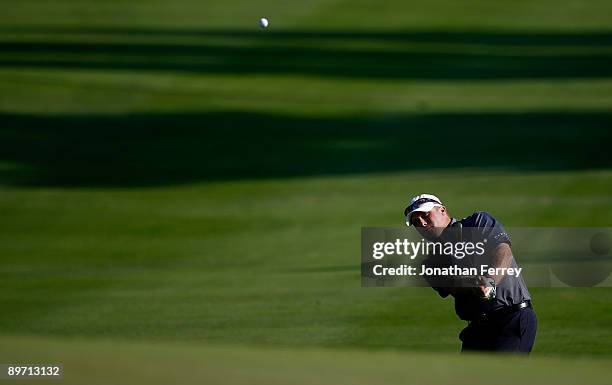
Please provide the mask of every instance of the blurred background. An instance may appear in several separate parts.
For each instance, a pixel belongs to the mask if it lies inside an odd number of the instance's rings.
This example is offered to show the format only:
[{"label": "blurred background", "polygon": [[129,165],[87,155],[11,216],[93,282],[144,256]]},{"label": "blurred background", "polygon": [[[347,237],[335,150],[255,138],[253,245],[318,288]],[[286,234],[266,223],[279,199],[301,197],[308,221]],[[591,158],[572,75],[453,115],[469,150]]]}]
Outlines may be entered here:
[{"label": "blurred background", "polygon": [[[413,195],[425,192],[439,195],[454,216],[463,217],[477,210],[489,211],[507,226],[611,226],[612,4],[608,1],[407,1],[317,0],[299,1],[67,1],[3,1],[0,23],[0,362],[63,362],[66,381],[76,383],[206,381],[213,383],[392,383],[396,377],[379,376],[377,368],[425,383],[474,383],[469,370],[508,371],[508,360],[497,357],[460,357],[457,334],[464,325],[453,313],[452,302],[425,288],[360,288],[360,227],[403,225],[403,207]],[[534,353],[522,372],[495,377],[501,384],[527,378],[544,383],[606,382],[612,351],[612,288],[533,288],[532,293],[540,324]],[[269,18],[269,28],[259,28],[259,17]]]}]

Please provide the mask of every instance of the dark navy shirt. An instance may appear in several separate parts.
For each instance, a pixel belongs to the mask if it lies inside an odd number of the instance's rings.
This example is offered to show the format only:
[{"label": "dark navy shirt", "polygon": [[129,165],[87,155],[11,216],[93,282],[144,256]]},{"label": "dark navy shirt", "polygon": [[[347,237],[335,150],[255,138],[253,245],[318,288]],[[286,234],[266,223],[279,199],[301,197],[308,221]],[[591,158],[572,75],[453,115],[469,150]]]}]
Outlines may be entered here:
[{"label": "dark navy shirt", "polygon": [[[459,259],[453,256],[440,255],[430,256],[423,261],[424,264],[431,267],[435,266],[440,267],[455,265],[463,267],[476,267],[480,272],[480,265],[485,264],[492,267],[492,253],[499,244],[504,243],[511,245],[511,241],[502,224],[491,215],[485,212],[476,212],[471,215],[460,220],[453,219],[449,225],[440,236],[439,241],[466,242],[484,242],[484,255],[466,257]],[[454,295],[456,313],[461,319],[468,320],[474,319],[480,314],[491,311],[497,308],[520,303],[531,298],[521,273],[519,277],[507,275],[497,284],[496,298],[491,300],[483,300],[476,295],[467,293],[459,295]],[[447,297],[451,292],[438,281],[434,282],[429,281],[433,288],[443,297]],[[517,264],[514,256],[510,267],[517,268]]]}]

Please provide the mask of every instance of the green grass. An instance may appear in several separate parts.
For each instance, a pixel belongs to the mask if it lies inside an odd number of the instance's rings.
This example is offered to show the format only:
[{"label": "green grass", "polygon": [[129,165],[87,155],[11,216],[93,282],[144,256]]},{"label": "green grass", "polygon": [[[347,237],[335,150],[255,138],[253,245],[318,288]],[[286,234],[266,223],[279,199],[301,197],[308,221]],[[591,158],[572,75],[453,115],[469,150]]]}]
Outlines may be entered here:
[{"label": "green grass", "polygon": [[313,0],[292,4],[277,0],[268,0],[255,3],[238,0],[223,2],[176,1],[171,3],[159,0],[136,0],[128,2],[112,0],[98,1],[94,4],[78,0],[49,3],[33,0],[9,3],[2,15],[2,24],[11,27],[36,26],[118,26],[190,28],[221,28],[238,26],[258,29],[258,19],[264,15],[270,19],[271,28],[335,29],[360,28],[383,30],[412,29],[435,29],[486,28],[505,30],[543,30],[558,29],[579,31],[604,30],[609,28],[610,3],[604,0],[593,0],[582,2],[543,0],[533,1],[523,0],[509,4],[494,4],[485,0],[472,1],[466,5],[446,0],[440,0],[425,2],[393,0],[374,5],[368,1]]},{"label": "green grass", "polygon": [[[199,344],[156,343],[152,344],[128,343],[111,340],[103,341],[2,337],[0,341],[3,345],[10,344],[13,348],[10,355],[0,350],[0,361],[10,363],[58,363],[63,365],[63,384],[99,384],[118,383],[141,384],[165,384],[169,383],[194,384],[208,383],[221,384],[336,384],[340,383],[363,384],[403,384],[407,383],[428,384],[474,384],[474,378],[495,378],[498,384],[532,383],[557,385],[583,383],[588,384],[609,384],[609,361],[598,359],[569,359],[534,357],[527,359],[509,356],[436,354],[393,351],[386,352],[337,349],[273,349],[262,347],[222,346]],[[40,383],[40,379],[28,380],[18,379],[17,384]]]},{"label": "green grass", "polygon": [[[612,2],[524,1],[505,4],[480,1],[382,2],[323,0],[305,2],[73,1],[11,1],[0,14],[0,299],[1,358],[28,357],[38,345],[42,356],[65,349],[65,365],[79,370],[68,382],[82,383],[98,358],[112,361],[113,348],[95,340],[132,341],[113,351],[134,349],[134,363],[168,360],[187,370],[177,357],[205,356],[209,366],[198,366],[218,382],[245,382],[256,372],[258,382],[371,382],[373,356],[404,379],[413,369],[422,383],[458,380],[451,370],[437,371],[446,363],[460,372],[500,368],[495,358],[457,358],[458,332],[465,324],[455,318],[450,300],[439,299],[431,289],[361,289],[358,264],[361,226],[402,226],[402,207],[413,194],[429,191],[440,196],[457,217],[479,210],[488,210],[508,226],[611,226],[612,159],[610,154],[612,111]],[[554,383],[576,383],[570,369],[592,382],[602,381],[603,361],[612,358],[611,288],[532,288],[540,325],[534,356],[553,356],[518,365],[546,384],[545,371],[555,370]],[[130,375],[153,383],[167,378],[134,370]],[[326,374],[320,381],[304,371],[312,364]],[[256,25],[260,16],[269,17],[272,26],[264,31]],[[275,373],[271,363],[286,358],[287,368]],[[177,353],[175,357],[146,351],[148,346]],[[234,359],[245,366],[228,378]],[[99,357],[78,358],[100,348]],[[115,382],[116,378],[99,377],[100,382]],[[257,365],[244,363],[262,355]]]},{"label": "green grass", "polygon": [[[606,204],[612,183],[609,172],[537,173],[529,175],[466,172],[412,173],[364,176],[228,182],[150,189],[37,189],[7,188],[2,190],[1,213],[13,221],[1,223],[3,261],[0,297],[12,316],[0,319],[0,329],[6,333],[106,337],[269,344],[299,346],[390,347],[413,350],[458,351],[457,333],[464,324],[455,318],[450,301],[440,299],[430,289],[361,289],[358,265],[360,226],[399,226],[407,191],[435,191],[446,199],[451,210],[460,217],[478,209],[491,210],[509,226],[573,225],[579,223],[603,227],[612,213]],[[612,355],[609,309],[612,297],[608,288],[576,289],[532,289],[541,325],[536,351],[543,354]],[[468,194],[473,188],[481,193]]]}]

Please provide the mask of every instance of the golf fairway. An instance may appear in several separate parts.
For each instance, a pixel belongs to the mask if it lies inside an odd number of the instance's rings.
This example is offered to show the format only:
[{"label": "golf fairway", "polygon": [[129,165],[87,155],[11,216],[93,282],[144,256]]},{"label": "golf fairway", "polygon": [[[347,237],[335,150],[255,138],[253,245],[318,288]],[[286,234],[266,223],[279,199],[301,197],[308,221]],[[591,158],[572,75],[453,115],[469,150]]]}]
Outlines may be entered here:
[{"label": "golf fairway", "polygon": [[[489,212],[507,227],[609,227],[612,223],[612,1],[539,0],[511,2],[316,0],[290,3],[276,0],[142,1],[21,0],[4,2],[0,21],[0,364],[63,363],[66,384],[225,384],[336,384],[609,384],[612,353],[612,287],[530,287],[539,328],[531,357],[460,355],[459,331],[467,324],[456,317],[451,299],[442,299],[430,288],[361,288],[360,271],[361,227],[404,227],[403,210],[414,194],[430,193],[440,197],[453,217],[461,218],[480,210]],[[529,267],[529,255],[515,255],[520,266]],[[262,16],[270,20],[267,29],[258,25]]]},{"label": "golf fairway", "polygon": [[[170,383],[193,384],[207,383],[240,385],[245,384],[373,384],[473,384],[475,378],[490,379],[501,385],[527,382],[545,385],[584,384],[609,384],[609,361],[559,358],[506,356],[478,354],[472,355],[413,353],[397,351],[365,351],[361,350],[268,348],[161,343],[151,344],[88,340],[62,340],[37,338],[0,337],[0,343],[12,345],[11,352],[0,351],[1,361],[63,363],[63,384],[166,384]],[[15,383],[40,383],[40,379],[32,380],[18,379]],[[508,370],[510,364],[514,369]]]}]

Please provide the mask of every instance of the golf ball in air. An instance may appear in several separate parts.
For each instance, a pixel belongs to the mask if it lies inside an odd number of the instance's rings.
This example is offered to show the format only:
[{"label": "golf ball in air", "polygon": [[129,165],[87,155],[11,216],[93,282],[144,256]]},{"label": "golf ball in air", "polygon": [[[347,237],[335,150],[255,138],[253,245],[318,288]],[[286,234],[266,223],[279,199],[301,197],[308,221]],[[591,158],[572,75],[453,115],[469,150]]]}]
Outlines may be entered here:
[{"label": "golf ball in air", "polygon": [[267,18],[261,18],[260,21],[260,26],[264,28],[267,28],[269,24],[269,22]]}]

